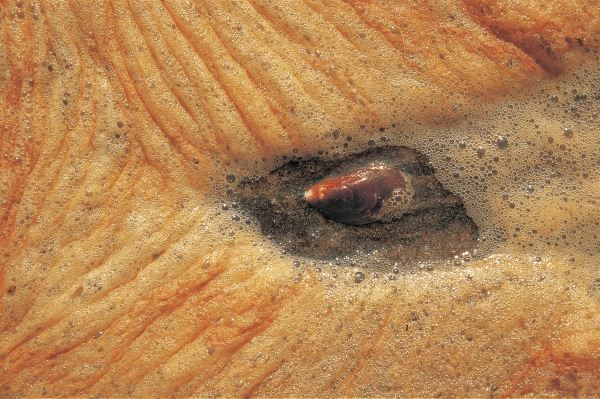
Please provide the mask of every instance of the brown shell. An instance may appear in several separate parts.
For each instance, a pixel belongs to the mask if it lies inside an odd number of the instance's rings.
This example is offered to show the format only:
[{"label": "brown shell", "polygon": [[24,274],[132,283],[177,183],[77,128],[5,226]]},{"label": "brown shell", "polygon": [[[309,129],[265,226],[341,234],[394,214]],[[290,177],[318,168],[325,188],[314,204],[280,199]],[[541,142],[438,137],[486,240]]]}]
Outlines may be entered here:
[{"label": "brown shell", "polygon": [[407,185],[407,179],[405,175],[391,166],[384,164],[371,164],[371,165],[353,170],[343,175],[326,178],[305,190],[304,197],[307,203],[328,218],[337,222],[352,225],[363,225],[380,220],[386,212],[382,209],[386,201],[396,194],[406,193]]}]

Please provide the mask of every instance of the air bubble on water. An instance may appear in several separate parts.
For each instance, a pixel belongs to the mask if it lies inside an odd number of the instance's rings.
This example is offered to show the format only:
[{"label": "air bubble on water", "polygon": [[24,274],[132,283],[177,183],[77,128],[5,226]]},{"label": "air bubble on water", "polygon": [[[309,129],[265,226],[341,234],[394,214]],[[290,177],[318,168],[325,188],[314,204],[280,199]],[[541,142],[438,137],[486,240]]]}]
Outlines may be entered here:
[{"label": "air bubble on water", "polygon": [[355,283],[359,283],[363,282],[365,278],[365,274],[364,273],[359,271],[355,273],[354,278]]},{"label": "air bubble on water", "polygon": [[498,136],[496,140],[496,144],[499,149],[504,149],[508,148],[509,142],[508,143],[508,138],[505,136]]}]

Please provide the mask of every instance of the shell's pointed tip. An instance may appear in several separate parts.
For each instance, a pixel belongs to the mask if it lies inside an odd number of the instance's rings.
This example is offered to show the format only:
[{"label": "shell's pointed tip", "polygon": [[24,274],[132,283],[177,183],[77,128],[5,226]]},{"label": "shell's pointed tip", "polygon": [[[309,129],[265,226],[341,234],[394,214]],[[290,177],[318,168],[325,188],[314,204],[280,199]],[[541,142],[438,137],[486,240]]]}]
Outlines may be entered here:
[{"label": "shell's pointed tip", "polygon": [[309,203],[313,203],[317,201],[318,200],[318,196],[316,191],[311,188],[310,188],[304,191],[304,199]]}]

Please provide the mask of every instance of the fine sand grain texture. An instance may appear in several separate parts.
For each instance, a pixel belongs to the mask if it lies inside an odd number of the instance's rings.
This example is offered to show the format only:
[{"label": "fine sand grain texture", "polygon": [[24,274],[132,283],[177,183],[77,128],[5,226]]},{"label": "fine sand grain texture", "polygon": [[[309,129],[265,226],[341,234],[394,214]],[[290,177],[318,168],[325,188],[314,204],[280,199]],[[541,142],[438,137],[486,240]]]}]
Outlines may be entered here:
[{"label": "fine sand grain texture", "polygon": [[[596,0],[433,0],[427,1],[344,0],[113,0],[0,0],[0,397],[503,397],[512,396],[600,397],[600,78],[600,3]],[[478,230],[477,250],[434,261],[416,256],[394,265],[379,255],[360,254],[337,262],[319,254],[284,252],[275,237],[266,237],[251,212],[234,202],[238,183],[252,176],[265,176],[294,157],[341,159],[384,145],[408,147],[426,156],[440,183],[460,198]],[[402,251],[388,246],[375,252]]]}]

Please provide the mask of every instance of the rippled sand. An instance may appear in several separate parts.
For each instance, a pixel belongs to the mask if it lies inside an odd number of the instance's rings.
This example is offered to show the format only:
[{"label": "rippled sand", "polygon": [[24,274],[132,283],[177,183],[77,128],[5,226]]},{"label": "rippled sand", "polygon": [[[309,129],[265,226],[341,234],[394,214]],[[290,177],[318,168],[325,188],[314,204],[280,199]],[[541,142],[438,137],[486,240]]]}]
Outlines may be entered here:
[{"label": "rippled sand", "polygon": [[[385,396],[600,396],[600,287],[598,227],[600,223],[600,61],[600,9],[595,1],[501,1],[482,0],[409,2],[356,0],[296,1],[9,1],[0,4],[0,396],[168,396],[280,397]],[[460,195],[481,236],[477,252],[434,263],[416,260],[394,267],[361,257],[350,267],[284,253],[226,193],[246,176],[265,175],[294,156],[342,157],[381,144],[409,146],[428,156],[443,186]]]}]

